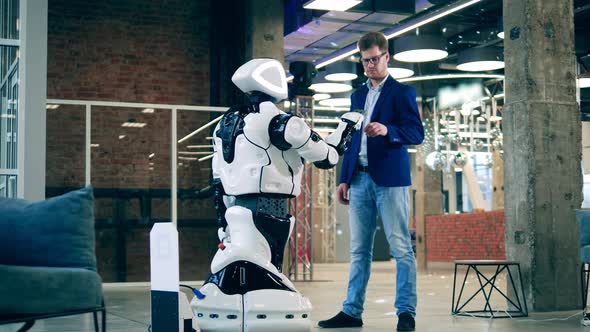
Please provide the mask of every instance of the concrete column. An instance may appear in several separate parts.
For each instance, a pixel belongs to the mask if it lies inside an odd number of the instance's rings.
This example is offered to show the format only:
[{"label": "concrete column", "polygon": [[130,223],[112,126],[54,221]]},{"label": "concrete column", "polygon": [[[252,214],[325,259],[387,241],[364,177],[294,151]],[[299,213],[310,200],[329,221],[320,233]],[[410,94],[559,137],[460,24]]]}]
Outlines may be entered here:
[{"label": "concrete column", "polygon": [[[211,46],[211,106],[229,106],[241,103],[244,95],[231,83],[231,77],[237,68],[250,59],[263,57],[272,58],[284,62],[283,15],[283,1],[277,0],[250,0],[226,2],[211,0],[211,28],[212,33]],[[228,10],[228,6],[232,6],[232,10]]]},{"label": "concrete column", "polygon": [[504,161],[500,155],[500,151],[493,151],[491,155],[492,155],[492,210],[499,210],[504,208],[504,199],[505,195],[504,188]]},{"label": "concrete column", "polygon": [[554,1],[546,0],[510,0],[503,3],[505,38],[504,42],[506,83],[503,122],[505,161],[505,186],[506,242],[508,259],[520,261],[529,308],[535,311],[545,311],[579,309],[580,304],[578,232],[573,209],[579,208],[582,200],[580,116],[576,102],[574,43],[573,0]]},{"label": "concrete column", "polygon": [[247,0],[246,3],[246,56],[250,59],[263,57],[276,59],[282,63],[284,60],[284,39],[283,32],[284,26],[283,1],[275,0]]},{"label": "concrete column", "polygon": [[435,139],[429,124],[432,123],[432,114],[424,113],[420,103],[418,103],[422,119],[425,124],[425,132],[430,131],[431,134],[425,136],[425,142],[421,145],[417,147],[416,160],[416,164],[413,170],[415,172],[413,185],[416,190],[415,201],[416,233],[416,257],[418,270],[423,271],[427,268],[426,253],[425,221],[425,217],[431,215],[439,215],[443,213],[442,184],[442,171],[433,171],[426,166],[424,162],[426,156],[430,151],[426,148],[434,146],[434,142],[427,144],[426,140],[431,140]]}]

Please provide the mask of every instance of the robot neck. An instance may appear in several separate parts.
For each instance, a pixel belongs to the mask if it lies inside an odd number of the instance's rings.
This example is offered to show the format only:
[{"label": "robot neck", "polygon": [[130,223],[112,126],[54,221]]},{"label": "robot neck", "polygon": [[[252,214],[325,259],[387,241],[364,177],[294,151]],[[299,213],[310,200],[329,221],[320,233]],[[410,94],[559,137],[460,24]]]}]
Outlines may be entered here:
[{"label": "robot neck", "polygon": [[250,104],[258,106],[257,105],[263,102],[270,101],[274,103],[275,102],[275,98],[261,92],[255,91],[254,91],[248,95]]}]

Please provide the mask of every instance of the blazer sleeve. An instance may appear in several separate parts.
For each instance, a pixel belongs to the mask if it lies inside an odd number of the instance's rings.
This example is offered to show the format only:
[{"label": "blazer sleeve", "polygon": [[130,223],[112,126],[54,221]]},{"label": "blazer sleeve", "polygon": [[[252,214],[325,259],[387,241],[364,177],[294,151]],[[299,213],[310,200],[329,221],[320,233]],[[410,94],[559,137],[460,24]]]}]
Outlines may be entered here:
[{"label": "blazer sleeve", "polygon": [[387,138],[391,144],[416,145],[421,144],[424,138],[424,131],[421,119],[419,113],[416,101],[416,93],[414,88],[410,87],[406,87],[405,92],[397,97],[397,106],[400,116],[400,121],[395,125],[387,125]]}]

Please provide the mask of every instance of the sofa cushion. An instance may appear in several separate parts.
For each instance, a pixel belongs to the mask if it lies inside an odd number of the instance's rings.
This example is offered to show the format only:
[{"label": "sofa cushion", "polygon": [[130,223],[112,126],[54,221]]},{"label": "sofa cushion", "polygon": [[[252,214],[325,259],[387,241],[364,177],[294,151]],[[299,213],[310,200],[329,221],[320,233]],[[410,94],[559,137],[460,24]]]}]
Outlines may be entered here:
[{"label": "sofa cushion", "polygon": [[94,227],[94,200],[92,188],[86,187],[63,195],[36,202],[30,202],[20,199],[0,199],[0,264],[12,265],[59,267],[75,267],[96,270]]},{"label": "sofa cushion", "polygon": [[51,314],[99,307],[102,302],[102,291],[101,278],[96,272],[80,268],[42,267],[0,265],[0,292],[2,296],[0,300],[0,316],[36,314]]}]

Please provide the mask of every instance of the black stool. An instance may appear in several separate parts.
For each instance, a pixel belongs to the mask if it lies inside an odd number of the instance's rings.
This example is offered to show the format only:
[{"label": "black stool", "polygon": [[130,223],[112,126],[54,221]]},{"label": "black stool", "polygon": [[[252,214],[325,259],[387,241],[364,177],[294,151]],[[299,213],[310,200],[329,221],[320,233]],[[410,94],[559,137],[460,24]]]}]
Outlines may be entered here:
[{"label": "black stool", "polygon": [[[519,263],[512,261],[490,260],[457,260],[455,263],[455,269],[453,285],[452,315],[483,317],[486,318],[497,318],[524,317],[528,316],[528,310],[526,302]],[[479,289],[465,301],[461,305],[461,299],[467,278],[471,269],[474,271],[479,282]],[[507,300],[516,310],[493,310],[490,301],[493,289],[495,290]],[[513,293],[516,298],[512,299],[497,287],[495,284],[498,275],[504,271],[506,271],[509,278],[509,283],[508,287],[512,286]],[[485,300],[485,307],[481,310],[461,310],[481,292]],[[467,268],[456,303],[455,301],[457,270],[458,266],[466,266]],[[515,282],[509,266],[516,266],[520,282],[521,296],[518,295]],[[489,278],[480,271],[480,266],[489,266],[496,267],[495,273]],[[485,289],[489,285],[489,292]],[[503,312],[503,315],[496,315]]]}]

